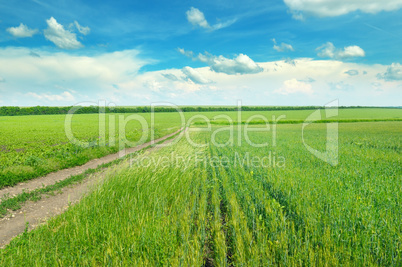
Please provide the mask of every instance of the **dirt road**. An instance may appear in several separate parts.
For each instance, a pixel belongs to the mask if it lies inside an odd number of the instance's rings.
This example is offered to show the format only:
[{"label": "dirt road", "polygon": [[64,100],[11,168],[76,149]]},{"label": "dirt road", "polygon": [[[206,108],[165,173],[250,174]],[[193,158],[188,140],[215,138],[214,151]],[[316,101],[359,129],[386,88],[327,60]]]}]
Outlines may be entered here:
[{"label": "dirt road", "polygon": [[[38,178],[21,183],[17,184],[16,186],[0,189],[0,199],[7,195],[10,197],[14,196],[23,192],[23,190],[28,191],[34,190],[34,189],[53,184],[58,181],[63,180],[67,178],[72,175],[76,175],[80,174],[89,169],[94,169],[101,164],[108,163],[117,159],[121,157],[121,152],[116,152],[118,153],[108,155],[104,157],[97,159],[92,160],[83,165],[71,168],[58,171],[47,175],[43,177]],[[135,147],[126,149],[124,154],[128,154],[133,153],[149,146],[152,144],[151,141]],[[155,140],[153,143],[157,143],[162,141],[180,132],[182,129],[178,130],[178,131]]]},{"label": "dirt road", "polygon": [[[46,222],[51,217],[63,213],[69,206],[79,202],[82,196],[88,192],[106,178],[113,174],[114,171],[128,165],[128,159],[122,162],[105,170],[93,174],[80,183],[62,188],[60,192],[53,196],[45,196],[39,201],[35,202],[29,201],[19,210],[12,212],[0,220],[0,248],[2,248],[10,242],[12,238],[24,232],[27,222],[29,226],[27,230],[31,230],[42,223]],[[108,163],[121,157],[121,153],[116,153],[89,162],[84,165],[59,171],[37,179],[12,187],[0,190],[0,196],[7,194],[11,196],[21,193],[24,190],[32,190],[42,186],[50,185],[67,178],[72,175],[76,175],[82,173],[87,169],[94,168],[104,163]],[[175,139],[168,139],[183,130],[181,129],[173,133],[165,136],[154,141],[155,144],[166,140],[163,144],[171,143]],[[151,141],[142,145],[125,150],[125,155],[138,151],[151,145]],[[147,153],[150,153],[158,148],[148,148]]]}]

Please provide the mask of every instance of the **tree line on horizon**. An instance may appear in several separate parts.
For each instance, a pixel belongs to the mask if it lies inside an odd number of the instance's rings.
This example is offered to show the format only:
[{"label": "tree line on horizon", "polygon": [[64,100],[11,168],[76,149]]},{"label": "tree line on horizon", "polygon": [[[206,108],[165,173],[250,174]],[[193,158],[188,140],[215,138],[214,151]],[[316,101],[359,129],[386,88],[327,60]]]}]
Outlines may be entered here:
[{"label": "tree line on horizon", "polygon": [[[0,116],[12,116],[35,115],[49,115],[66,114],[74,108],[74,114],[89,114],[102,112],[109,113],[149,113],[153,110],[155,112],[177,112],[177,108],[159,106],[151,108],[150,106],[126,107],[117,107],[109,108],[111,107],[88,106],[73,107],[73,106],[58,107],[40,106],[28,107],[8,106],[2,106],[0,109]],[[320,106],[242,106],[241,111],[265,111],[288,110],[311,110],[326,107]],[[238,106],[183,106],[178,108],[183,112],[202,112],[225,111],[238,111]],[[394,108],[392,107],[376,107],[354,106],[342,106],[338,109],[353,108]]]}]

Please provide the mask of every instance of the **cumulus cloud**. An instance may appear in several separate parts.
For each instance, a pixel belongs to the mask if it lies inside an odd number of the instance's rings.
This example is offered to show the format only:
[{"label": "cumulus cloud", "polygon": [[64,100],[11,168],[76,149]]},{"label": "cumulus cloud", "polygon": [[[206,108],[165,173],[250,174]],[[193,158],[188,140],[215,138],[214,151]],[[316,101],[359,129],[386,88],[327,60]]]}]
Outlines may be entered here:
[{"label": "cumulus cloud", "polygon": [[244,54],[238,54],[235,58],[231,59],[225,57],[221,55],[220,56],[216,56],[209,53],[202,54],[200,53],[197,57],[193,57],[193,52],[189,51],[182,50],[182,54],[186,55],[193,58],[193,60],[198,60],[207,64],[208,64],[211,70],[218,73],[224,73],[229,75],[240,74],[250,74],[262,72],[264,70],[258,64],[254,62],[251,58]]},{"label": "cumulus cloud", "polygon": [[294,51],[294,47],[293,49],[292,45],[284,43],[283,42],[279,45],[278,46],[275,38],[272,39],[272,40],[274,44],[273,49],[274,49],[279,52],[292,51]]},{"label": "cumulus cloud", "polygon": [[388,11],[397,10],[402,7],[402,0],[389,0],[385,1],[371,0],[323,0],[319,1],[315,0],[284,0],[284,2],[288,7],[293,16],[293,18],[301,20],[304,19],[305,15],[309,16],[326,17],[331,17],[343,15],[351,12],[358,11],[365,13],[375,14],[382,11]]},{"label": "cumulus cloud", "polygon": [[[388,82],[377,79],[376,74],[386,72],[388,67],[380,64],[366,64],[327,60],[318,60],[298,58],[296,66],[289,65],[282,60],[269,62],[257,62],[264,71],[251,75],[229,75],[211,70],[208,66],[193,69],[202,76],[214,82],[210,84],[197,84],[187,77],[181,69],[166,69],[157,71],[139,72],[143,66],[154,62],[139,56],[140,50],[128,50],[109,53],[91,53],[91,55],[73,54],[62,51],[56,52],[52,49],[38,48],[33,51],[39,54],[41,58],[29,56],[30,48],[0,47],[0,76],[6,79],[6,83],[0,83],[0,99],[8,105],[69,105],[83,101],[96,101],[102,98],[122,106],[133,105],[149,105],[150,102],[167,101],[180,105],[212,105],[235,104],[238,98],[251,105],[300,105],[300,97],[306,96],[303,101],[305,105],[323,105],[330,99],[341,98],[343,105],[382,105],[395,106],[400,104],[401,94],[400,82]],[[331,90],[329,83],[335,84],[342,82],[352,85],[354,90]],[[359,75],[350,80],[344,73],[348,70],[358,70],[360,74],[367,70],[367,76]],[[61,95],[66,91],[73,95],[75,101],[63,101],[59,96],[69,99],[67,94]],[[375,81],[384,92],[378,94],[372,86]],[[206,60],[214,56],[205,53]],[[25,95],[30,92],[37,95]]]},{"label": "cumulus cloud", "polygon": [[192,7],[186,12],[187,18],[187,19],[191,24],[195,26],[199,26],[203,28],[208,28],[212,27],[210,26],[205,18],[204,14],[199,9]]},{"label": "cumulus cloud", "polygon": [[359,71],[354,69],[350,69],[352,70],[345,71],[344,73],[350,75],[351,76],[355,76],[359,74]]},{"label": "cumulus cloud", "polygon": [[363,49],[358,46],[348,46],[343,48],[345,49],[338,49],[330,42],[326,42],[328,43],[324,44],[316,49],[318,57],[326,57],[338,59],[346,59],[356,57],[364,57],[365,53]]},{"label": "cumulus cloud", "polygon": [[217,57],[218,56],[213,56],[207,57],[207,62],[212,70],[216,72],[225,73],[230,75],[237,74],[250,74],[262,72],[263,70],[258,64],[254,62],[251,58],[244,54],[240,54],[233,59],[226,58],[221,55]]},{"label": "cumulus cloud", "polygon": [[291,79],[283,82],[283,86],[279,89],[275,90],[274,93],[285,95],[297,93],[307,94],[311,94],[313,93],[312,86],[311,84],[301,81],[296,80],[298,79]]},{"label": "cumulus cloud", "polygon": [[62,92],[64,93],[58,94],[48,94],[46,93],[38,94],[34,92],[30,92],[25,95],[31,97],[41,100],[54,101],[74,101],[75,99],[75,98],[70,92],[66,91]]},{"label": "cumulus cloud", "polygon": [[15,37],[20,38],[32,37],[34,34],[38,33],[38,30],[36,29],[30,29],[25,25],[22,23],[17,27],[13,27],[7,28],[7,32],[8,32]]},{"label": "cumulus cloud", "polygon": [[320,57],[325,57],[334,58],[336,56],[335,53],[335,47],[331,42],[327,42],[327,43],[317,48],[316,47],[317,55]]},{"label": "cumulus cloud", "polygon": [[182,69],[183,74],[189,79],[193,82],[197,84],[206,84],[211,83],[211,81],[202,76],[199,72],[192,68],[188,66],[187,66]]},{"label": "cumulus cloud", "polygon": [[363,49],[358,46],[347,46],[349,47],[345,47],[344,50],[339,51],[338,53],[338,57],[341,58],[361,57],[363,57],[365,56],[365,53]]},{"label": "cumulus cloud", "polygon": [[52,42],[58,47],[62,49],[77,49],[83,47],[83,46],[77,39],[76,34],[68,30],[64,29],[63,25],[59,24],[52,16],[50,19],[46,20],[48,27],[48,28],[44,30],[44,34],[46,39]]},{"label": "cumulus cloud", "polygon": [[90,28],[86,26],[86,27],[81,26],[77,21],[74,21],[74,24],[77,29],[81,34],[86,35],[90,33]]},{"label": "cumulus cloud", "polygon": [[12,77],[16,81],[20,76],[21,80],[34,80],[42,82],[56,83],[63,80],[67,82],[84,81],[94,79],[100,84],[105,83],[116,83],[130,78],[137,73],[139,69],[145,65],[150,63],[150,61],[138,58],[140,51],[135,49],[119,51],[107,53],[102,53],[90,56],[76,55],[71,55],[65,52],[53,53],[43,50],[36,50],[35,52],[40,54],[40,57],[34,57],[30,55],[31,50],[27,48],[16,48],[10,47],[8,48],[0,48],[0,58],[2,62],[0,65],[0,73],[4,73],[5,77]]},{"label": "cumulus cloud", "polygon": [[[23,48],[8,47],[6,48],[0,48],[0,74],[8,80],[4,85],[4,90],[7,90],[7,103],[13,103],[10,99],[15,100],[18,105],[34,105],[41,104],[48,105],[48,101],[52,99],[59,101],[57,105],[69,105],[74,103],[71,97],[67,94],[60,94],[65,91],[72,93],[77,101],[97,101],[97,99],[120,100],[126,99],[120,96],[116,98],[116,91],[112,85],[118,85],[133,80],[138,74],[139,69],[153,61],[141,58],[137,55],[141,52],[135,49],[119,51],[107,53],[99,53],[88,56],[82,55],[74,55],[64,52],[59,52],[55,53],[39,48],[34,51],[40,55],[40,58],[29,55],[31,50],[27,48]],[[39,96],[25,94],[29,92],[34,92]],[[79,92],[74,94],[73,90]]]},{"label": "cumulus cloud", "polygon": [[385,73],[379,73],[377,76],[378,79],[382,79],[386,81],[398,81],[402,80],[402,65],[398,63],[392,63],[391,65],[387,67],[387,69]]},{"label": "cumulus cloud", "polygon": [[[204,77],[212,80],[214,84],[196,84],[184,75],[182,69],[173,69],[142,73],[134,77],[126,83],[118,83],[120,93],[125,92],[128,96],[120,96],[120,105],[129,105],[130,101],[140,102],[146,94],[148,98],[141,103],[147,104],[151,101],[169,101],[181,105],[212,105],[218,105],[234,103],[239,99],[254,105],[267,105],[274,103],[284,105],[300,105],[300,97],[306,96],[303,100],[304,105],[322,105],[328,102],[328,98],[341,98],[344,105],[397,105],[401,91],[397,84],[378,80],[375,74],[385,72],[387,67],[379,64],[371,65],[330,60],[315,60],[303,58],[298,58],[296,66],[289,65],[282,60],[270,62],[259,62],[258,65],[262,67],[265,71],[251,75],[229,75],[211,70],[209,67],[193,68]],[[360,75],[352,79],[346,79],[344,71],[354,69],[362,73],[364,69],[369,72],[366,76]],[[384,91],[380,98],[372,89],[371,82],[379,82]],[[178,78],[178,82],[168,79],[163,74],[171,74]],[[144,89],[144,82],[154,80],[158,83],[145,82],[147,84],[158,90],[149,90],[150,86]],[[206,53],[201,55],[207,59],[212,56]],[[330,88],[331,82],[334,88]],[[272,71],[276,67],[276,72]],[[349,89],[345,86],[350,85]]]},{"label": "cumulus cloud", "polygon": [[192,25],[211,30],[216,30],[227,27],[231,25],[236,22],[236,19],[229,20],[224,22],[220,22],[216,24],[211,26],[205,18],[204,13],[199,10],[199,9],[192,7],[186,13],[187,19]]}]

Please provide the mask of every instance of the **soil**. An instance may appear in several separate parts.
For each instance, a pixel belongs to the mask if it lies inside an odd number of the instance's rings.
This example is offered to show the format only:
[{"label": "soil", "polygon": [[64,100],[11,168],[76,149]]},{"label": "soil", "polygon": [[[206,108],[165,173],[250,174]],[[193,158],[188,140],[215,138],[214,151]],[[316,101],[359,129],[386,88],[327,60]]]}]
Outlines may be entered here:
[{"label": "soil", "polygon": [[88,169],[94,169],[101,164],[108,163],[128,154],[133,153],[149,146],[152,144],[160,142],[180,132],[183,129],[181,129],[173,133],[160,138],[151,143],[151,141],[135,147],[125,149],[125,151],[121,151],[114,154],[111,154],[104,157],[92,160],[83,165],[61,170],[56,172],[51,173],[45,176],[17,184],[16,186],[0,189],[0,199],[4,198],[5,196],[12,197],[21,193],[25,190],[26,191],[30,191],[34,189],[53,184],[59,181],[67,178],[72,175],[77,175],[82,173]]},{"label": "soil", "polygon": [[[104,170],[91,175],[80,183],[62,188],[57,194],[43,196],[41,200],[34,202],[30,201],[26,202],[20,210],[12,211],[5,217],[0,220],[0,248],[4,248],[14,237],[24,232],[28,222],[28,232],[39,225],[44,223],[50,218],[60,214],[67,210],[69,206],[76,204],[85,194],[89,192],[106,177],[110,176],[105,174],[118,168],[127,163],[127,161],[123,161],[117,165],[109,167],[108,171]],[[70,176],[79,174],[90,168],[95,168],[99,165],[110,162],[128,154],[138,151],[151,145],[152,144],[161,142],[170,137],[182,131],[182,128],[178,131],[155,140],[153,143],[149,142],[132,148],[126,149],[124,153],[120,152],[90,161],[84,165],[52,173],[46,176],[42,177],[19,184],[14,187],[5,188],[0,191],[0,198],[8,194],[10,197],[21,193],[25,190],[29,191],[34,189],[53,184]],[[172,143],[176,138],[165,140],[164,144]],[[149,153],[161,147],[152,147],[146,151]]]}]

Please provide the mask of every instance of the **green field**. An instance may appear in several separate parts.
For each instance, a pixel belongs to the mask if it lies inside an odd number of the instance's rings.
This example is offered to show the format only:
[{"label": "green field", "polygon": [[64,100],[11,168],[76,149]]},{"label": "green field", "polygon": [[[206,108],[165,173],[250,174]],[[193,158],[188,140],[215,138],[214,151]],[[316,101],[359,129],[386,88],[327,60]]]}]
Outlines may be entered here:
[{"label": "green field", "polygon": [[[53,171],[84,164],[92,159],[101,157],[119,151],[119,142],[120,138],[119,127],[119,116],[126,118],[131,114],[114,114],[110,116],[106,113],[105,120],[105,145],[100,145],[99,120],[99,114],[79,114],[72,117],[71,131],[78,140],[90,142],[86,148],[71,143],[65,134],[65,115],[41,115],[0,117],[0,188],[12,185],[22,181],[38,177]],[[176,114],[167,114],[159,113],[155,115],[154,137],[158,138],[176,131],[180,128],[180,117]],[[133,120],[127,123],[124,133],[128,141],[135,145],[137,144],[144,132],[139,121]],[[149,114],[135,114],[142,117],[150,125],[151,118]],[[146,141],[150,141],[151,131],[150,127],[145,129]],[[108,141],[110,137],[115,140],[115,145]],[[126,147],[130,146],[129,142]]]},{"label": "green field", "polygon": [[[402,119],[402,109],[386,108],[383,109],[379,108],[356,108],[352,109],[338,109],[338,116],[333,118],[333,120],[355,119]],[[263,115],[271,121],[273,115],[277,118],[280,116],[286,116],[281,120],[303,120],[307,118],[314,110],[280,110],[276,111],[242,111],[242,122],[254,115]],[[211,119],[217,115],[227,115],[235,121],[237,121],[237,112],[204,112],[200,113]],[[184,114],[188,117],[199,113],[191,112],[187,112]],[[325,109],[321,109],[321,113],[324,117]]]},{"label": "green field", "polygon": [[[254,143],[270,143],[267,147],[254,147],[248,143],[242,131],[235,131],[230,145],[219,147],[231,139],[229,132],[215,126],[212,130],[222,130],[212,137],[210,132],[196,131],[193,127],[189,134],[192,141],[206,146],[194,147],[185,139],[174,145],[147,155],[140,155],[125,163],[116,166],[118,174],[111,174],[105,183],[97,187],[77,205],[30,233],[25,233],[0,252],[0,264],[4,266],[37,265],[118,265],[265,266],[269,265],[292,266],[333,266],[337,265],[358,266],[402,266],[402,185],[401,149],[402,121],[339,123],[339,165],[333,166],[317,158],[306,150],[301,137],[302,124],[282,124],[277,126],[276,145],[272,144],[272,132],[250,132],[248,138]],[[401,118],[400,110],[340,110],[339,118],[368,119],[386,119]],[[314,124],[305,129],[304,138],[307,144],[320,150],[325,150],[326,124]],[[312,112],[295,111],[286,113],[288,119],[302,119]],[[179,120],[160,127],[161,133],[174,126],[178,127]],[[253,114],[265,114],[266,112],[243,113],[242,121]],[[217,113],[201,113],[211,119]],[[219,146],[211,143],[213,137]],[[235,114],[227,113],[235,119]]]},{"label": "green field", "polygon": [[[76,138],[82,141],[89,141],[89,145],[84,148],[70,143],[65,132],[65,115],[0,116],[0,188],[12,185],[22,181],[44,175],[50,172],[83,164],[92,159],[119,151],[119,141],[121,137],[119,130],[120,116],[127,118],[131,114],[105,114],[105,138],[104,145],[101,145],[101,137],[99,131],[99,114],[78,114],[73,116],[72,123],[72,132]],[[263,116],[269,121],[277,120],[281,123],[298,122],[306,119],[312,110],[281,110],[277,111],[242,111],[240,117],[238,112],[183,112],[186,122],[192,117],[197,116],[199,117],[191,122],[205,123],[205,117],[213,124],[229,123],[229,118],[234,122],[240,121],[244,122],[256,115]],[[363,108],[361,109],[340,109],[338,117],[330,118],[334,120],[402,120],[402,109],[391,109]],[[178,113],[155,113],[154,138],[160,137],[178,130],[181,126],[181,120]],[[145,131],[147,141],[151,139],[150,128],[142,129],[138,121],[134,120],[127,123],[125,130],[125,135],[132,145],[136,145]],[[135,115],[143,117],[150,127],[151,118],[149,113]],[[261,117],[255,117],[252,122],[261,124]],[[114,145],[109,141],[110,137],[116,140]],[[324,110],[321,111],[324,119]]]}]

